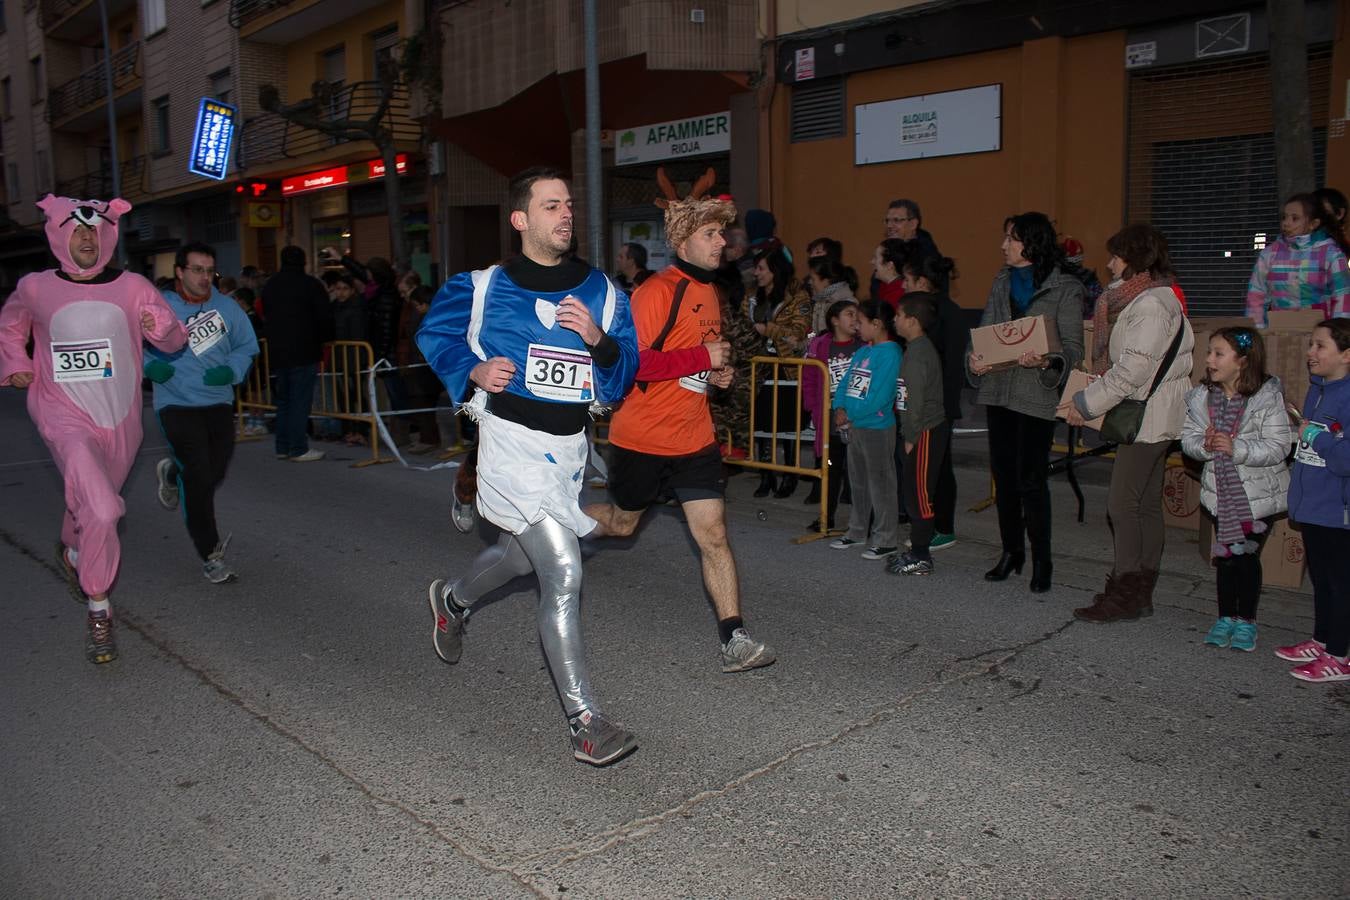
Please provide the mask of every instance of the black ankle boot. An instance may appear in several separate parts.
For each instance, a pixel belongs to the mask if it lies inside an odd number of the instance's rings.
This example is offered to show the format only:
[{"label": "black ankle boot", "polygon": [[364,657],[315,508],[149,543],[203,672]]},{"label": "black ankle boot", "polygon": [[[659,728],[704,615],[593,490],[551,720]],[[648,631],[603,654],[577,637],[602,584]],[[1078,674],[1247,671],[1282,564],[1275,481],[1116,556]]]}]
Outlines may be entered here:
[{"label": "black ankle boot", "polygon": [[781,499],[790,497],[795,492],[798,482],[798,476],[794,473],[783,474],[779,482],[777,490],[774,492],[774,496]]},{"label": "black ankle boot", "polygon": [[769,496],[775,489],[775,476],[773,472],[769,471],[762,471],[758,488],[754,491],[753,496],[757,498],[761,498]]},{"label": "black ankle boot", "polygon": [[1025,552],[1012,553],[1005,550],[992,569],[985,573],[984,578],[988,581],[1002,581],[1007,579],[1011,573],[1021,574],[1025,561]]},{"label": "black ankle boot", "polygon": [[1034,593],[1044,593],[1050,591],[1053,568],[1052,562],[1048,560],[1033,559],[1033,567],[1029,585],[1030,591]]}]

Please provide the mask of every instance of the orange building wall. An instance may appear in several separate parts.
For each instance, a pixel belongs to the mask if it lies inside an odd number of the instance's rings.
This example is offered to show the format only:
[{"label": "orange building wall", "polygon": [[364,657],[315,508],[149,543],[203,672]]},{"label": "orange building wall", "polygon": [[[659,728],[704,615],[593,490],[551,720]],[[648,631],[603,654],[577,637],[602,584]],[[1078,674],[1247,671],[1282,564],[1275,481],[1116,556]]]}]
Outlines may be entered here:
[{"label": "orange building wall", "polygon": [[[846,262],[858,271],[865,295],[872,251],[883,235],[882,219],[889,200],[904,197],[918,201],[927,227],[944,253],[955,258],[960,275],[952,294],[965,307],[982,308],[989,285],[1001,264],[1001,225],[1006,215],[1034,209],[1044,212],[1088,247],[1088,264],[1104,269],[1104,240],[1120,226],[1123,206],[1125,98],[1124,33],[1116,32],[1073,39],[1050,38],[1009,49],[856,74],[847,81],[845,138],[789,144],[790,88],[778,86],[773,101],[766,149],[761,152],[761,194],[778,219],[779,233],[800,259],[809,240],[826,234],[844,242]],[[859,104],[991,84],[1002,83],[1002,149],[997,152],[854,166],[854,107]]]}]

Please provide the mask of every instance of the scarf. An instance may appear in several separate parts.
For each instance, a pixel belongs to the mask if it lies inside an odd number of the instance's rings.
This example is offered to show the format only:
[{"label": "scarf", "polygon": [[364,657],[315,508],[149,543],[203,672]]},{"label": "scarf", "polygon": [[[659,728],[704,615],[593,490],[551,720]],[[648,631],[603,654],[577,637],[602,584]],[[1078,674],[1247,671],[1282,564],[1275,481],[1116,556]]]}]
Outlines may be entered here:
[{"label": "scarf", "polygon": [[[1220,453],[1213,456],[1217,495],[1217,525],[1213,550],[1215,557],[1221,557],[1257,553],[1260,546],[1249,538],[1250,534],[1266,531],[1266,522],[1254,521],[1249,501],[1231,454]],[[1237,433],[1249,398],[1240,394],[1228,399],[1220,387],[1211,386],[1208,400],[1208,411],[1211,424],[1215,429],[1234,437]]]},{"label": "scarf", "polygon": [[1034,278],[1034,266],[1011,267],[1010,274],[1009,299],[1013,318],[1019,318],[1023,317],[1035,293]]},{"label": "scarf", "polygon": [[1109,344],[1111,331],[1120,313],[1141,293],[1153,285],[1154,281],[1148,272],[1142,272],[1126,280],[1113,282],[1097,298],[1093,315],[1093,370],[1096,375],[1103,375],[1111,366],[1109,355]]},{"label": "scarf", "polygon": [[192,304],[201,304],[206,302],[210,298],[211,294],[209,287],[206,295],[197,296],[191,295],[187,290],[181,279],[175,279],[175,292],[185,301]]}]

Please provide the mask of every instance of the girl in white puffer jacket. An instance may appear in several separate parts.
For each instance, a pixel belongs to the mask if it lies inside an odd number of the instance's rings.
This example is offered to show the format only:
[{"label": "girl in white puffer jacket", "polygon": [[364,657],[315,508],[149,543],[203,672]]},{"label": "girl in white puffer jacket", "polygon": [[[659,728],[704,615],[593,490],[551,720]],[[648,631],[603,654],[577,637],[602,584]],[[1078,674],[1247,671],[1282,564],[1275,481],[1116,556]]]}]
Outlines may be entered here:
[{"label": "girl in white puffer jacket", "polygon": [[1280,381],[1264,372],[1264,345],[1260,334],[1249,327],[1221,328],[1211,336],[1206,362],[1206,378],[1187,394],[1187,415],[1181,440],[1185,454],[1205,462],[1201,483],[1201,505],[1215,521],[1215,557],[1219,618],[1204,639],[1206,644],[1248,651],[1254,650],[1256,640],[1255,614],[1263,580],[1259,555],[1272,518],[1286,511],[1290,477],[1286,461],[1294,440]]}]

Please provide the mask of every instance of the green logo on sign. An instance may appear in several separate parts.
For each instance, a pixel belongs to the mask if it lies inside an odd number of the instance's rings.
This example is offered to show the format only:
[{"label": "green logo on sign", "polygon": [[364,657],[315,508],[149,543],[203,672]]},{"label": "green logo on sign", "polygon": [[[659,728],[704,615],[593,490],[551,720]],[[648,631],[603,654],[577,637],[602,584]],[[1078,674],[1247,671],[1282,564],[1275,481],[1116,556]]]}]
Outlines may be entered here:
[{"label": "green logo on sign", "polygon": [[620,137],[620,147],[628,147],[635,146],[636,137],[634,131],[630,130],[624,132]]}]

